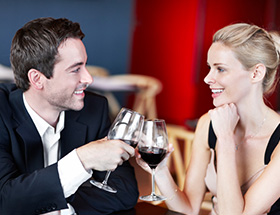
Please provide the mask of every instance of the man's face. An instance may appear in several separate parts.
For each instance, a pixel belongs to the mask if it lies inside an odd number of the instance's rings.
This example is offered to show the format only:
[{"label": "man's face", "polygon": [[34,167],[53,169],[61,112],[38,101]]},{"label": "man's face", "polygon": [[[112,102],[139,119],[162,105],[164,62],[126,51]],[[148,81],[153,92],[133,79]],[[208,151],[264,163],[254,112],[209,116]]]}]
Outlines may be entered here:
[{"label": "man's face", "polygon": [[54,67],[53,77],[47,80],[44,86],[44,95],[51,107],[59,111],[71,109],[74,110],[81,110],[84,105],[84,98],[85,94],[84,91],[86,88],[93,80],[91,76],[88,72],[86,68],[87,57],[86,50],[84,45],[80,39],[69,38],[59,46],[58,51],[58,59]]}]

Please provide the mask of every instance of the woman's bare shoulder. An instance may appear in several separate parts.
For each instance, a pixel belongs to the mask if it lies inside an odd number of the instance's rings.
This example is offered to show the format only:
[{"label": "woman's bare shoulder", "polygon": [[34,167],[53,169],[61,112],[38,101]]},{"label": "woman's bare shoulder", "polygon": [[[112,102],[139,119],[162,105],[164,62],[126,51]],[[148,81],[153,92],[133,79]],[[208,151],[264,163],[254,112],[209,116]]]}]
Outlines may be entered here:
[{"label": "woman's bare shoulder", "polygon": [[195,132],[194,145],[204,145],[204,148],[208,148],[208,136],[209,130],[210,118],[208,113],[204,113],[199,119],[196,128]]},{"label": "woman's bare shoulder", "polygon": [[210,118],[208,113],[206,113],[202,115],[199,119],[197,125],[196,130],[204,130],[202,131],[208,130],[210,122]]}]

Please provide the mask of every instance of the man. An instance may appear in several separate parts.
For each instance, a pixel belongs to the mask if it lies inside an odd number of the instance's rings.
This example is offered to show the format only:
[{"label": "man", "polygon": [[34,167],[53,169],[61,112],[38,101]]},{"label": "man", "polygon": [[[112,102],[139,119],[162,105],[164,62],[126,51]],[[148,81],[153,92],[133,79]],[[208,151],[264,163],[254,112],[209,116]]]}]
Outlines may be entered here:
[{"label": "man", "polygon": [[[16,32],[12,42],[10,58],[16,84],[0,84],[0,210],[1,215],[63,214],[89,214],[94,215],[110,213],[131,208],[137,203],[138,191],[133,169],[129,164],[127,160],[134,155],[134,149],[120,140],[107,140],[105,137],[110,126],[107,101],[104,97],[84,91],[93,80],[86,69],[87,55],[82,40],[84,36],[78,23],[74,23],[66,19],[41,18],[29,22]],[[109,179],[110,184],[117,189],[117,193],[113,194],[99,189],[87,183],[92,176],[97,180],[103,181],[105,174],[104,170],[114,170]]]}]

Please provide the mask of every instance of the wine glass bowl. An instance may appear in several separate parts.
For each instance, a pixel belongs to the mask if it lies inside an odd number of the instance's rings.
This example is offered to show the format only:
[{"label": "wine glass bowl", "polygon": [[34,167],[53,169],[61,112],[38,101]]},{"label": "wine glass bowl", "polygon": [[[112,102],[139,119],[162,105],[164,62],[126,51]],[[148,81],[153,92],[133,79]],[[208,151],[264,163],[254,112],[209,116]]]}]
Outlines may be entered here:
[{"label": "wine glass bowl", "polygon": [[[118,139],[128,144],[134,148],[136,148],[137,145],[140,139],[142,133],[142,129],[144,122],[144,116],[132,110],[126,108],[122,108],[116,117],[110,128],[107,136],[108,140]],[[111,171],[107,171],[105,178],[102,183],[94,180],[90,180],[90,183],[95,186],[99,188],[112,193],[116,193],[117,191],[115,188],[111,187],[107,184]]]},{"label": "wine glass bowl", "polygon": [[148,164],[151,169],[155,169],[159,163],[163,160],[167,152],[167,150],[161,148],[153,147],[141,147],[139,148],[139,152],[140,154],[142,159]]},{"label": "wine glass bowl", "polygon": [[136,148],[137,145],[140,139],[141,132],[143,125],[144,120],[144,116],[132,110],[126,109],[128,108],[123,108],[117,116],[114,121],[108,133],[107,138],[110,140],[115,139],[119,139],[130,145],[135,148]]},{"label": "wine glass bowl", "polygon": [[166,129],[166,125],[164,120],[157,119],[155,120],[146,120],[143,127],[142,132],[141,139],[138,144],[138,151],[141,156],[141,159],[145,161],[148,164],[152,171],[152,194],[145,196],[141,196],[140,199],[146,201],[161,201],[167,199],[163,196],[157,195],[155,193],[154,176],[155,178],[155,170],[159,163],[164,159],[168,149],[168,138]]}]

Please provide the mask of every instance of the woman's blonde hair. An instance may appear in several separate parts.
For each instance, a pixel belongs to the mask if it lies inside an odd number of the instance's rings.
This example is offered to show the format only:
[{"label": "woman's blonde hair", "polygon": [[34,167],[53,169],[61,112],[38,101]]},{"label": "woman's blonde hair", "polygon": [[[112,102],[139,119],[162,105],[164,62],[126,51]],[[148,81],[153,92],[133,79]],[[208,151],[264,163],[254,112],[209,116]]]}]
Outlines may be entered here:
[{"label": "woman's blonde hair", "polygon": [[277,84],[277,80],[276,76],[279,63],[280,44],[279,46],[280,37],[275,32],[270,35],[266,30],[257,26],[244,23],[239,23],[227,26],[217,31],[213,37],[213,42],[220,42],[227,46],[231,48],[237,58],[242,64],[246,70],[252,69],[256,64],[261,63],[265,65],[266,69],[266,73],[265,77],[263,81],[263,93],[266,94],[272,93]]}]

